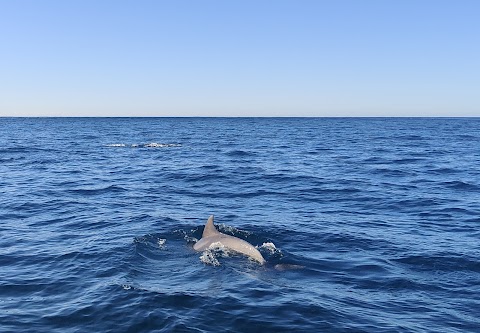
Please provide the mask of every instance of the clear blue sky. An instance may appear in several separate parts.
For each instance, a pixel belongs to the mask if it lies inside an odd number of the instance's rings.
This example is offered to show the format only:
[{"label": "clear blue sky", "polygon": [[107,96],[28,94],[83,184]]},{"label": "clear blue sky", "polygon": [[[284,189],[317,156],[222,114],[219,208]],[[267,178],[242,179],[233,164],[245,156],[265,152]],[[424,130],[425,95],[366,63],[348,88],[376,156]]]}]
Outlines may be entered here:
[{"label": "clear blue sky", "polygon": [[329,1],[235,0],[110,1],[94,0],[0,0],[0,116],[322,116],[480,116],[480,1],[454,0],[333,0]]}]

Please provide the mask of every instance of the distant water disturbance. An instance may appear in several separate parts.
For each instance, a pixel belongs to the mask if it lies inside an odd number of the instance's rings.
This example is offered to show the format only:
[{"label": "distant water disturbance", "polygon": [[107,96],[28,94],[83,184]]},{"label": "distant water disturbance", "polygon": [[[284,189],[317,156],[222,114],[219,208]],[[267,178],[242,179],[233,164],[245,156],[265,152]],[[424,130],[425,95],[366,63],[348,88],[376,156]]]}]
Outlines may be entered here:
[{"label": "distant water disturbance", "polygon": [[[480,333],[480,119],[330,118],[0,118],[0,332],[13,332],[406,332]],[[215,214],[220,232],[246,240],[267,260],[263,266],[218,245],[198,253],[192,247],[201,237],[207,216]]]},{"label": "distant water disturbance", "polygon": [[150,142],[152,143],[140,144],[128,144],[120,143],[106,144],[106,147],[121,147],[140,148],[164,148],[175,147],[179,147],[183,146],[181,144],[171,143],[162,143]]}]

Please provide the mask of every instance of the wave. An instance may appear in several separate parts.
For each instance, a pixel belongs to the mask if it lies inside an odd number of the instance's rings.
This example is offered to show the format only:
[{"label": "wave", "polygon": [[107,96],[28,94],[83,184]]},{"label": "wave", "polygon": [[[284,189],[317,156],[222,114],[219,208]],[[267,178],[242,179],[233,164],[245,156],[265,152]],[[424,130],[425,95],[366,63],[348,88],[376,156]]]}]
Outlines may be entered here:
[{"label": "wave", "polygon": [[393,261],[413,267],[418,271],[436,271],[451,272],[468,271],[476,273],[480,273],[480,261],[476,258],[456,253],[437,253],[430,255],[422,255],[416,254],[403,256],[391,261]]},{"label": "wave", "polygon": [[480,189],[478,185],[462,181],[451,181],[447,182],[443,182],[442,184],[449,188],[456,190],[467,191],[478,192]]},{"label": "wave", "polygon": [[108,186],[99,188],[82,188],[69,190],[68,192],[79,195],[88,195],[86,196],[94,195],[98,195],[112,193],[116,193],[123,192],[127,191],[127,189],[123,187],[116,185],[112,185]]},{"label": "wave", "polygon": [[228,152],[227,151],[226,155],[232,157],[247,157],[254,156],[255,154],[254,152],[242,150],[233,150]]}]

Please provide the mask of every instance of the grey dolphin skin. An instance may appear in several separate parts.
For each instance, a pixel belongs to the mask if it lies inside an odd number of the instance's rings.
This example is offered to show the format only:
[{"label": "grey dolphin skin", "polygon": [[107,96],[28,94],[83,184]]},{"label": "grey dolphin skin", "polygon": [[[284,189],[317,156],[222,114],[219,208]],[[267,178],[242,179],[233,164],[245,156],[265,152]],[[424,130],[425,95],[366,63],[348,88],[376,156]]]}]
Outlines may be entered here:
[{"label": "grey dolphin skin", "polygon": [[261,254],[254,246],[247,242],[243,240],[236,237],[224,234],[218,231],[214,225],[214,217],[215,216],[211,215],[208,220],[205,226],[201,239],[193,246],[194,250],[199,251],[203,251],[207,249],[211,244],[215,243],[219,243],[227,248],[239,253],[243,254],[255,260],[261,264],[267,263]]}]

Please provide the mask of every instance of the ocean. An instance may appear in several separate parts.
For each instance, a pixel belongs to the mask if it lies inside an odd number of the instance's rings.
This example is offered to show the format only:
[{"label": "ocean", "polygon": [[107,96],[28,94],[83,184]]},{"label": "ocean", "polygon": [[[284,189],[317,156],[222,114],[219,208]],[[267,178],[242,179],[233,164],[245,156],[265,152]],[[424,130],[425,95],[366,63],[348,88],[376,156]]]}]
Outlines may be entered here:
[{"label": "ocean", "polygon": [[[480,331],[480,118],[0,118],[0,332],[474,332]],[[265,266],[221,247],[197,253],[193,248],[211,214],[220,231],[247,240],[260,251],[267,261]]]}]

